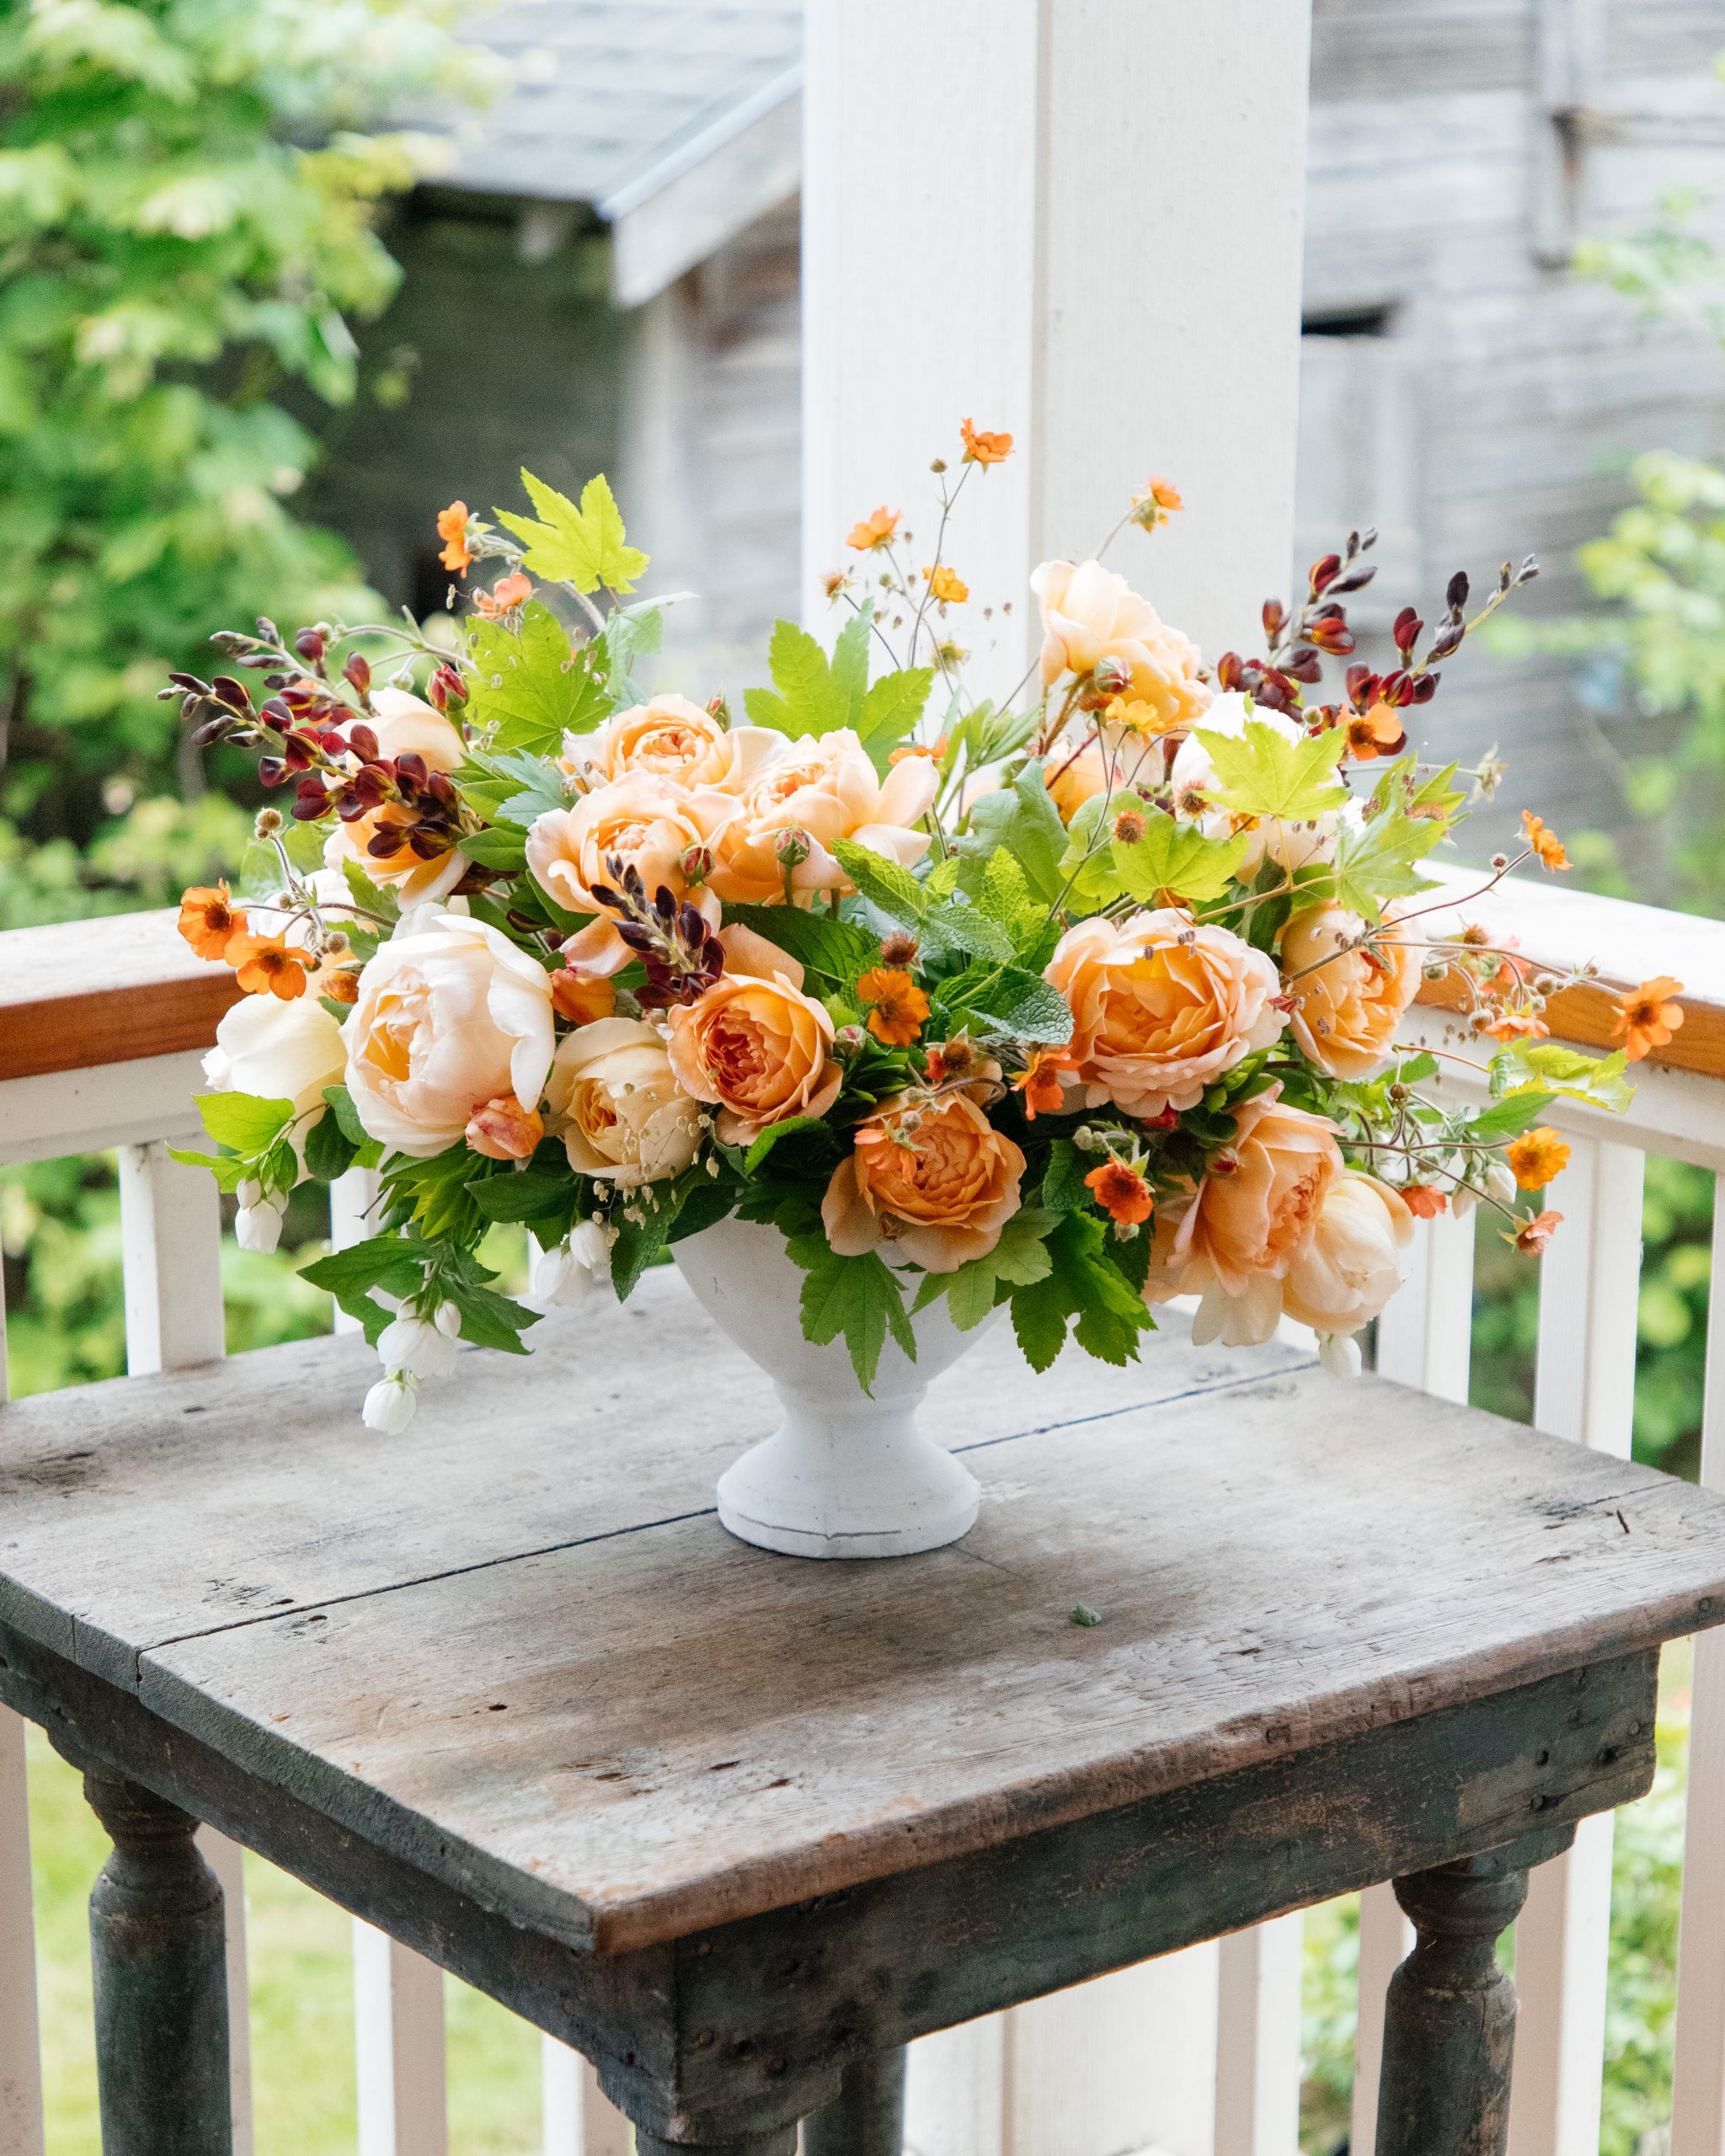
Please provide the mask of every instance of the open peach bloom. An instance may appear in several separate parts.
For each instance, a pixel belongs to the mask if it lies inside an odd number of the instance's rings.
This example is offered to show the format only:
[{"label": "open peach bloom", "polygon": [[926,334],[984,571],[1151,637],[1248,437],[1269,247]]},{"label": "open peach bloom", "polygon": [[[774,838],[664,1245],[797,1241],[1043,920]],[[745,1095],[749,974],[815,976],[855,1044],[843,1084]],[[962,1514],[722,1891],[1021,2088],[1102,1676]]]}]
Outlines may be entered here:
[{"label": "open peach bloom", "polygon": [[787,869],[778,843],[788,833],[807,841],[805,856],[788,870],[794,892],[848,891],[852,885],[830,849],[841,840],[851,841],[908,868],[920,862],[932,841],[927,832],[914,829],[932,805],[939,784],[938,772],[929,758],[911,757],[894,766],[883,782],[853,730],[843,729],[790,743],[787,751],[742,788],[737,816],[717,834],[716,858],[709,879],[712,889],[727,903],[772,903],[783,899]]},{"label": "open peach bloom", "polygon": [[696,788],[712,787],[737,792],[766,764],[784,752],[785,737],[769,728],[750,726],[727,728],[719,718],[678,695],[667,693],[620,712],[590,736],[565,735],[563,761],[594,784],[603,784],[641,771]]},{"label": "open peach bloom", "polygon": [[[606,861],[615,856],[638,870],[649,897],[662,886],[681,899],[692,890],[686,857],[712,846],[724,825],[738,813],[734,798],[714,788],[687,788],[668,778],[645,771],[630,773],[584,796],[570,808],[548,811],[537,819],[526,835],[526,865],[539,885],[557,905],[570,911],[597,916],[562,947],[566,964],[586,973],[611,974],[622,969],[632,955],[595,893],[596,886],[613,886]],[[718,908],[704,892],[696,899],[717,926]]]},{"label": "open peach bloom", "polygon": [[1130,1115],[1151,1118],[1195,1107],[1209,1086],[1248,1055],[1273,1043],[1285,1023],[1273,1001],[1280,985],[1273,961],[1224,927],[1194,924],[1183,913],[1167,909],[1135,914],[1119,922],[1097,915],[1071,926],[1062,937],[1044,974],[1072,1009],[1076,1029],[1069,1049],[1076,1070],[1074,1106],[1094,1107],[1108,1100]]},{"label": "open peach bloom", "polygon": [[1332,1182],[1324,1197],[1309,1248],[1287,1273],[1282,1305],[1284,1313],[1322,1335],[1352,1335],[1379,1315],[1401,1284],[1401,1254],[1413,1240],[1414,1214],[1400,1193],[1365,1172],[1349,1169]]},{"label": "open peach bloom", "polygon": [[[397,820],[387,804],[346,822],[336,822],[325,842],[324,862],[333,870],[351,862],[370,881],[393,891],[403,908],[441,899],[453,889],[469,865],[465,857],[452,849],[426,861],[405,843],[382,857],[371,851],[371,842]],[[466,750],[461,734],[450,720],[425,701],[406,691],[385,687],[371,691],[371,714],[366,720],[377,737],[381,755],[389,760],[409,753],[420,755],[430,771],[449,772],[462,763]]]},{"label": "open peach bloom", "polygon": [[1300,1047],[1323,1071],[1349,1081],[1370,1076],[1391,1049],[1397,1027],[1418,992],[1425,946],[1415,928],[1398,922],[1392,910],[1386,910],[1385,931],[1369,944],[1359,943],[1365,927],[1359,917],[1328,903],[1292,915],[1281,936],[1280,957],[1286,991],[1295,1001],[1290,1024]]},{"label": "open peach bloom", "polygon": [[1162,726],[1189,724],[1199,719],[1212,699],[1209,686],[1199,679],[1200,653],[1182,632],[1164,624],[1152,604],[1131,590],[1125,578],[1091,560],[1080,564],[1056,559],[1042,564],[1030,579],[1040,605],[1044,634],[1039,670],[1045,686],[1065,674],[1088,677],[1104,657],[1114,660],[1130,677],[1129,697],[1151,707]]},{"label": "open peach bloom", "polygon": [[554,1132],[562,1137],[573,1170],[628,1189],[678,1174],[692,1161],[701,1137],[701,1110],[676,1081],[662,1033],[644,1021],[611,1017],[571,1033],[558,1046],[545,1091]]},{"label": "open peach bloom", "polygon": [[[725,1143],[746,1146],[766,1126],[796,1117],[821,1117],[836,1101],[842,1081],[840,1067],[830,1057],[834,1022],[822,1005],[801,992],[804,969],[798,963],[745,930],[727,929],[727,971],[693,1003],[670,1013],[669,1060],[677,1080],[689,1096],[718,1107],[718,1134]],[[771,971],[742,971],[737,953],[743,937],[761,953],[772,952]],[[752,947],[744,956],[760,958]]]},{"label": "open peach bloom", "polygon": [[857,1129],[853,1150],[834,1171],[822,1204],[822,1219],[831,1248],[841,1256],[861,1256],[884,1244],[930,1273],[945,1273],[995,1249],[1007,1221],[1018,1210],[1025,1157],[1017,1144],[993,1128],[981,1108],[964,1093],[954,1092],[922,1100],[900,1094],[882,1102],[878,1113]]}]

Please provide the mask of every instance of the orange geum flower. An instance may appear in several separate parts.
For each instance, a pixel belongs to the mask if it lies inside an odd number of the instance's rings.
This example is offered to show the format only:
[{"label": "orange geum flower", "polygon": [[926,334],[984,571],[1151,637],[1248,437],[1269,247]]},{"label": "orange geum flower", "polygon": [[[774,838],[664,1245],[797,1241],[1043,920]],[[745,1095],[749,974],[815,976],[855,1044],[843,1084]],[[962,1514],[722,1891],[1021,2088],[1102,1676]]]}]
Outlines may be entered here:
[{"label": "orange geum flower", "polygon": [[246,930],[246,915],[232,906],[228,886],[224,879],[215,887],[195,887],[184,891],[178,924],[179,931],[201,958],[221,961],[225,956],[229,941]]},{"label": "orange geum flower", "polygon": [[1014,1089],[1022,1091],[1026,1119],[1033,1121],[1039,1113],[1059,1113],[1065,1105],[1065,1095],[1058,1074],[1061,1070],[1074,1068],[1074,1059],[1066,1050],[1046,1049],[1033,1052],[1025,1070],[1012,1081]]},{"label": "orange geum flower", "polygon": [[224,957],[234,969],[239,987],[250,995],[270,993],[286,1001],[304,995],[308,982],[304,953],[291,950],[281,937],[266,938],[241,931],[231,938]]},{"label": "orange geum flower", "polygon": [[969,598],[969,587],[954,570],[943,563],[923,569],[924,579],[929,583],[932,598],[943,604],[964,602]]},{"label": "orange geum flower", "polygon": [[1112,1159],[1088,1173],[1084,1180],[1097,1202],[1119,1226],[1137,1225],[1148,1219],[1154,1208],[1154,1196],[1139,1169]]},{"label": "orange geum flower", "polygon": [[1553,1128],[1541,1126],[1520,1134],[1506,1149],[1504,1159],[1521,1189],[1535,1190],[1545,1188],[1569,1162],[1571,1149]]},{"label": "orange geum flower", "polygon": [[1398,1193],[1409,1211],[1418,1218],[1434,1218],[1447,1210],[1449,1200],[1445,1192],[1430,1185],[1413,1185],[1402,1187]]},{"label": "orange geum flower", "polygon": [[1550,1029],[1546,1022],[1530,1010],[1505,1010],[1478,1028],[1486,1038],[1505,1043],[1519,1038],[1537,1039],[1548,1037]]},{"label": "orange geum flower", "polygon": [[498,579],[490,594],[481,593],[475,595],[475,606],[481,615],[489,619],[494,619],[520,605],[530,595],[532,589],[531,579],[524,574],[515,573]]},{"label": "orange geum flower", "polygon": [[857,983],[859,997],[873,1006],[867,1018],[868,1029],[884,1043],[900,1047],[915,1042],[930,1011],[928,999],[906,971],[895,968],[872,968]]},{"label": "orange geum flower", "polygon": [[1685,1012],[1674,999],[1682,992],[1683,983],[1664,975],[1648,981],[1622,997],[1612,1038],[1624,1040],[1628,1060],[1642,1060],[1653,1049],[1665,1046],[1684,1022]]},{"label": "orange geum flower", "polygon": [[1403,724],[1391,707],[1381,702],[1374,703],[1366,712],[1352,715],[1346,723],[1347,754],[1356,761],[1371,760],[1383,755],[1397,755],[1407,744]]},{"label": "orange geum flower", "polygon": [[1571,865],[1562,844],[1541,819],[1530,812],[1523,811],[1522,821],[1526,844],[1542,866],[1550,871],[1567,870]]},{"label": "orange geum flower", "polygon": [[856,551],[881,550],[889,546],[895,535],[901,512],[889,510],[883,504],[868,517],[853,526],[846,540],[847,547]]},{"label": "orange geum flower", "polygon": [[978,431],[970,419],[967,418],[961,422],[961,435],[964,446],[964,462],[986,467],[1004,462],[1013,451],[1013,437],[1009,434]]},{"label": "orange geum flower", "polygon": [[439,558],[446,569],[465,576],[473,558],[467,542],[468,509],[464,502],[457,500],[439,513],[436,520],[437,534],[446,543]]},{"label": "orange geum flower", "polygon": [[1546,1210],[1524,1221],[1514,1234],[1504,1231],[1503,1239],[1522,1251],[1537,1256],[1543,1254],[1557,1226],[1561,1224],[1564,1216],[1555,1210]]}]

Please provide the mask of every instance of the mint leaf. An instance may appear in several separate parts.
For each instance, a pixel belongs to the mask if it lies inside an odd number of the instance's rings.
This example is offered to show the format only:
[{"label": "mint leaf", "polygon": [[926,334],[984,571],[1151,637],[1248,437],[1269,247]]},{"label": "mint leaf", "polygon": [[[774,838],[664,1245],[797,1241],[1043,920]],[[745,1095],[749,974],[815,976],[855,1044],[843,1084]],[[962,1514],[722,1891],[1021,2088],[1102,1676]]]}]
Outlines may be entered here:
[{"label": "mint leaf", "polygon": [[609,485],[602,473],[587,482],[579,505],[524,469],[520,476],[540,520],[495,510],[499,521],[527,544],[522,565],[535,574],[571,585],[587,594],[602,586],[626,595],[648,566],[649,556],[627,544],[623,522]]},{"label": "mint leaf", "polygon": [[894,919],[912,926],[923,922],[927,911],[926,894],[917,879],[900,865],[852,841],[838,840],[833,845],[834,856],[859,893]]},{"label": "mint leaf", "polygon": [[1206,798],[1236,814],[1295,822],[1310,821],[1348,801],[1347,788],[1334,779],[1336,769],[1346,745],[1346,734],[1338,727],[1291,740],[1266,721],[1248,718],[1238,737],[1199,728],[1195,735],[1209,755],[1216,784],[1206,790]]},{"label": "mint leaf", "polygon": [[937,992],[941,1004],[953,1017],[962,1015],[975,1030],[1044,1045],[1061,1046],[1071,1038],[1074,1021],[1071,1009],[1061,993],[1039,975],[1015,965],[973,968],[942,985]]},{"label": "mint leaf", "polygon": [[852,984],[861,973],[879,963],[879,941],[862,926],[832,915],[792,907],[741,905],[726,909],[731,921],[746,926],[798,961],[809,974],[818,974],[839,986]]}]

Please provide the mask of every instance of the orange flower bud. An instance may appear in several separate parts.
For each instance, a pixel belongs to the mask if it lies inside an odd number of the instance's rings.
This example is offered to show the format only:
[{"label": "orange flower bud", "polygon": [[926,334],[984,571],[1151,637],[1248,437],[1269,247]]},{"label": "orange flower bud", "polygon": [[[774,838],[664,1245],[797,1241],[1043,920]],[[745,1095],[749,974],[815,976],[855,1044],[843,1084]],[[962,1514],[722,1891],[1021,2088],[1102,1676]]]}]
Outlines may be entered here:
[{"label": "orange flower bud", "polygon": [[499,1097],[474,1109],[463,1134],[469,1147],[484,1157],[499,1161],[519,1161],[530,1157],[545,1134],[542,1118],[536,1110],[526,1109],[514,1094]]}]

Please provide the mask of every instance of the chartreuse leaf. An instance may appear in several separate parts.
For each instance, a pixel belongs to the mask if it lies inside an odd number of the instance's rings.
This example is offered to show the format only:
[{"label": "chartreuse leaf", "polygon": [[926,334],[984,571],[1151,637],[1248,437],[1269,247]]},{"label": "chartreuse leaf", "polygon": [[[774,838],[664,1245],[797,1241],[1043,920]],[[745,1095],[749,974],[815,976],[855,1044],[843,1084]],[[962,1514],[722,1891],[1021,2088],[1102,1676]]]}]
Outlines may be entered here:
[{"label": "chartreuse leaf", "polygon": [[833,854],[857,891],[892,918],[909,925],[921,924],[927,913],[927,894],[915,877],[897,863],[852,841],[835,841]]},{"label": "chartreuse leaf", "polygon": [[916,1345],[898,1279],[876,1253],[843,1257],[831,1250],[823,1232],[815,1231],[788,1237],[787,1251],[806,1274],[799,1301],[804,1336],[816,1344],[825,1344],[843,1334],[862,1389],[870,1394],[889,1330],[906,1357],[915,1361]]},{"label": "chartreuse leaf", "polygon": [[195,1102],[211,1141],[249,1160],[265,1153],[294,1118],[293,1102],[284,1099],[264,1099],[236,1091],[197,1096]]},{"label": "chartreuse leaf", "polygon": [[1616,1113],[1627,1109],[1633,1091],[1626,1078],[1626,1054],[1621,1050],[1599,1058],[1552,1041],[1514,1041],[1494,1054],[1489,1066],[1489,1086],[1494,1098],[1502,1098],[1527,1089],[1543,1089],[1547,1095],[1577,1099]]},{"label": "chartreuse leaf", "polygon": [[1223,896],[1232,882],[1251,841],[1247,831],[1224,841],[1209,839],[1192,825],[1183,824],[1165,812],[1146,806],[1142,810],[1143,835],[1131,841],[1115,836],[1110,845],[1111,859],[1124,890],[1141,903],[1154,906],[1178,899],[1200,905]]},{"label": "chartreuse leaf", "polygon": [[868,645],[873,613],[872,601],[866,600],[841,630],[835,642],[830,668],[834,691],[842,709],[847,715],[844,723],[854,724],[868,689]]},{"label": "chartreuse leaf", "polygon": [[959,850],[971,862],[986,865],[998,848],[1004,847],[1019,863],[1032,893],[1045,907],[1056,901],[1065,883],[1060,867],[1067,848],[1067,833],[1046,787],[1041,763],[1027,762],[1011,786],[980,797],[970,809],[969,831],[959,841]]},{"label": "chartreuse leaf", "polygon": [[1554,1092],[1531,1086],[1515,1090],[1468,1120],[1466,1135],[1471,1141],[1495,1144],[1515,1137],[1537,1122],[1557,1096]]},{"label": "chartreuse leaf", "polygon": [[911,734],[923,715],[933,676],[931,669],[916,668],[884,674],[870,686],[854,708],[853,723],[860,740],[879,769],[885,770],[891,750]]},{"label": "chartreuse leaf", "polygon": [[522,469],[521,482],[539,515],[537,520],[497,510],[498,520],[527,544],[523,565],[537,576],[573,585],[579,591],[588,594],[602,586],[618,594],[628,593],[648,565],[649,556],[627,543],[623,521],[605,476],[596,475],[584,488],[579,509],[569,498]]},{"label": "chartreuse leaf", "polygon": [[1110,805],[1106,796],[1098,793],[1082,803],[1068,826],[1068,845],[1059,866],[1066,890],[1066,907],[1074,913],[1086,915],[1101,910],[1122,894],[1124,888],[1114,861],[1110,845],[1097,839],[1103,814]]},{"label": "chartreuse leaf", "polygon": [[849,724],[849,709],[822,647],[812,635],[794,623],[782,619],[775,623],[768,647],[769,668],[777,692],[756,687],[745,691],[744,703],[750,721],[793,738],[829,732]]},{"label": "chartreuse leaf", "polygon": [[1347,789],[1335,779],[1336,768],[1346,746],[1346,734],[1336,728],[1290,739],[1263,720],[1248,719],[1237,736],[1199,728],[1196,736],[1209,755],[1215,783],[1205,791],[1207,798],[1236,814],[1292,822],[1310,821],[1347,802]]},{"label": "chartreuse leaf", "polygon": [[542,603],[535,599],[522,610],[519,632],[503,622],[475,619],[468,627],[468,648],[473,664],[467,715],[470,724],[486,732],[493,750],[525,750],[541,756],[555,755],[565,732],[589,732],[610,714],[611,703],[603,684],[595,675],[589,648],[573,648],[567,630]]},{"label": "chartreuse leaf", "polygon": [[1008,1219],[993,1251],[963,1264],[950,1274],[927,1274],[913,1309],[921,1310],[944,1293],[953,1324],[961,1332],[979,1326],[1012,1288],[1029,1285],[1048,1276],[1053,1265],[1044,1241],[1058,1216],[1034,1207],[1025,1207]]}]

